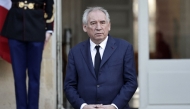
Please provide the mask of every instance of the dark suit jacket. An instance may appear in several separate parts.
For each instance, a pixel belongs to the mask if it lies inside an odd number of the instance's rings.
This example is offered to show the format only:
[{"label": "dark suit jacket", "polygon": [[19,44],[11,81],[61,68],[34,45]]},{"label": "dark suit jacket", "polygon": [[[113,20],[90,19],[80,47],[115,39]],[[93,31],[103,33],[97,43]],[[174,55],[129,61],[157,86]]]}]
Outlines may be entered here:
[{"label": "dark suit jacket", "polygon": [[137,82],[135,68],[134,57],[132,45],[124,40],[113,38],[109,36],[108,40],[103,56],[100,67],[98,80],[97,80],[94,69],[91,56],[90,49],[90,44],[89,40],[83,42],[77,45],[71,49],[69,54],[67,67],[66,76],[64,84],[64,88],[65,94],[67,98],[71,104],[75,109],[80,109],[81,103],[94,104],[104,104],[104,105],[113,103],[120,109],[129,109],[128,103],[132,96],[136,90],[137,86]]},{"label": "dark suit jacket", "polygon": [[[29,3],[35,3],[40,5],[47,4],[45,5],[44,6],[44,10],[43,8],[39,9],[29,9],[19,8],[14,5],[12,7],[9,11],[5,22],[3,27],[1,35],[8,38],[24,41],[44,41],[45,39],[45,31],[48,30],[53,30],[53,19],[52,21],[53,13],[53,4],[54,4],[53,0],[11,0],[14,4],[19,2],[20,1],[25,2],[23,1],[27,1]],[[44,14],[47,13],[47,18],[44,18]]]}]

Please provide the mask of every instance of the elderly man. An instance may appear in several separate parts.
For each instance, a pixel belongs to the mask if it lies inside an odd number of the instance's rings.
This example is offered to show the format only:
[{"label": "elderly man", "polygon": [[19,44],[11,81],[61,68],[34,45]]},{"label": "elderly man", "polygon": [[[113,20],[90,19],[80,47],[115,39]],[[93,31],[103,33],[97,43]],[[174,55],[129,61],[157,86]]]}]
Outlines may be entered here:
[{"label": "elderly man", "polygon": [[101,7],[90,7],[84,11],[83,18],[83,30],[89,35],[89,39],[85,41],[80,43],[71,49],[68,57],[68,61],[64,86],[65,95],[71,104],[75,109],[129,109],[128,103],[131,98],[136,90],[137,86],[137,80],[136,76],[134,59],[133,48],[131,44],[124,40],[115,38],[112,37],[108,34],[111,28],[110,20],[109,15],[107,11]]}]

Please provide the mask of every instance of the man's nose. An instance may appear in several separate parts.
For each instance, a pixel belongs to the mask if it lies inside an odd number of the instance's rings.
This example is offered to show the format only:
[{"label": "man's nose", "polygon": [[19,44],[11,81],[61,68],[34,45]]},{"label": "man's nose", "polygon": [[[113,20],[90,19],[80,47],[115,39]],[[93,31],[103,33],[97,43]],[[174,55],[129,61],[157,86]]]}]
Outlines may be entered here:
[{"label": "man's nose", "polygon": [[96,28],[97,30],[101,30],[102,28],[100,23],[97,23]]}]

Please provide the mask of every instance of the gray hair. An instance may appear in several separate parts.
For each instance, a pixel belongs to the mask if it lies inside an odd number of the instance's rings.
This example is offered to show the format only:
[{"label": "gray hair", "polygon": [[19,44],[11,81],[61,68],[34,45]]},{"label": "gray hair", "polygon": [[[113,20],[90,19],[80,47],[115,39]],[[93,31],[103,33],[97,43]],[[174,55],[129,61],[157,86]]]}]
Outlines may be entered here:
[{"label": "gray hair", "polygon": [[89,13],[93,11],[97,11],[98,10],[103,12],[106,16],[107,21],[110,22],[110,17],[107,11],[108,10],[106,10],[102,7],[88,7],[84,12],[82,19],[83,24],[87,24],[88,16]]}]

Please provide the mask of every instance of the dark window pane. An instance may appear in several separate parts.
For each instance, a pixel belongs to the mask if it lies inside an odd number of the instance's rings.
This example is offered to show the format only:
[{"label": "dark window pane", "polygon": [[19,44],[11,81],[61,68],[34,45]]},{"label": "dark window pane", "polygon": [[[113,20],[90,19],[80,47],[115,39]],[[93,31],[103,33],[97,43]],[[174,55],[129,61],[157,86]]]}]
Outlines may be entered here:
[{"label": "dark window pane", "polygon": [[150,59],[181,59],[190,58],[190,11],[189,13],[190,7],[190,0],[149,0],[149,34],[150,38],[149,42],[150,54]]}]

